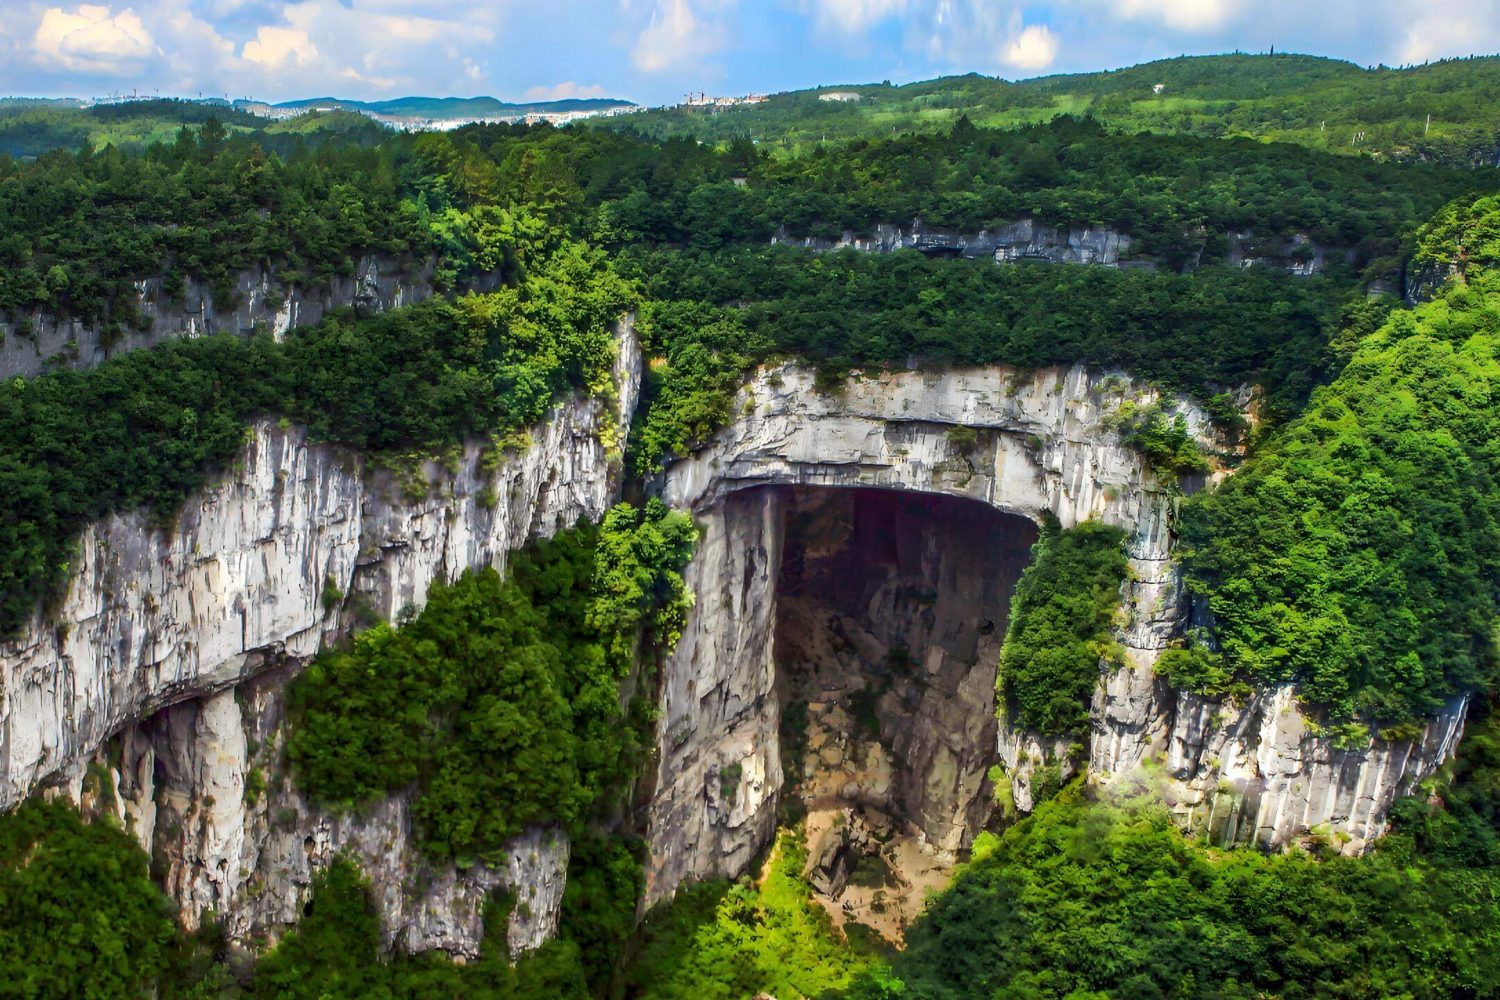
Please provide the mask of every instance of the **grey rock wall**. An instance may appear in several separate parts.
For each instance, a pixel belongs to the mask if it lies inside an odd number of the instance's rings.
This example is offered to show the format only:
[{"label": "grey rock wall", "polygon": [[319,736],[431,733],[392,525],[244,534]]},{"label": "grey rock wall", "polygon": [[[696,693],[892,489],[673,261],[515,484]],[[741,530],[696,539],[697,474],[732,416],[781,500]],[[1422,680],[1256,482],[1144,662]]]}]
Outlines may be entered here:
[{"label": "grey rock wall", "polygon": [[335,307],[356,306],[374,311],[396,308],[427,298],[433,293],[433,263],[372,254],[360,258],[352,275],[332,277],[325,286],[316,289],[282,288],[274,273],[263,269],[239,276],[234,286],[236,302],[232,309],[216,305],[207,286],[195,279],[187,279],[178,300],[169,299],[158,276],[138,282],[136,307],[147,322],[147,330],[125,328],[112,338],[103,326],[38,312],[14,321],[0,322],[0,377],[32,376],[54,366],[90,367],[126,351],[150,347],[170,339],[221,333],[246,334],[260,327],[279,338],[295,327],[316,323]]},{"label": "grey rock wall", "polygon": [[[1148,666],[1176,632],[1184,612],[1169,554],[1174,495],[1107,426],[1107,417],[1123,399],[1154,400],[1153,390],[1118,376],[1095,375],[1080,367],[1025,373],[1001,367],[894,373],[850,380],[836,396],[818,393],[808,370],[787,366],[760,371],[745,388],[732,411],[742,415],[696,454],[669,467],[659,487],[668,503],[695,511],[707,533],[687,572],[698,598],[682,641],[666,660],[659,732],[663,752],[649,818],[648,904],[668,896],[682,881],[740,873],[771,835],[780,776],[772,650],[780,511],[745,508],[736,495],[750,487],[777,484],[904,489],[966,497],[1039,523],[1047,511],[1067,527],[1092,517],[1126,528],[1132,573],[1118,635],[1132,661]],[[727,813],[715,807],[715,774],[732,765],[757,778]],[[1028,788],[1033,761],[1016,756],[1012,780]],[[1202,414],[1187,410],[1194,430],[1206,428]],[[1001,740],[1026,741],[1003,725]]]},{"label": "grey rock wall", "polygon": [[[503,566],[508,552],[584,519],[597,520],[618,496],[619,436],[634,409],[642,363],[630,323],[622,326],[614,400],[576,399],[560,404],[531,431],[528,444],[486,472],[483,442],[471,442],[450,463],[425,462],[415,475],[376,467],[363,456],[308,441],[303,429],[260,421],[231,469],[187,502],[171,525],[153,525],[141,511],[113,515],[84,531],[75,570],[58,607],[40,610],[18,638],[0,644],[0,809],[9,808],[41,786],[62,785],[76,793],[86,764],[117,737],[121,748],[116,766],[125,816],[165,866],[167,885],[189,927],[210,908],[238,935],[259,934],[298,910],[312,869],[346,846],[370,863],[390,939],[412,948],[439,947],[461,955],[477,953],[477,905],[489,885],[535,877],[536,926],[512,920],[512,939],[534,945],[554,926],[567,845],[519,844],[510,873],[441,872],[428,890],[394,889],[411,875],[410,816],[399,797],[352,821],[324,816],[276,785],[254,810],[245,803],[246,776],[270,760],[262,755],[279,740],[279,686],[257,680],[273,669],[281,679],[371,612],[385,619],[422,604],[431,583],[482,565]],[[247,721],[234,702],[235,691],[252,705]],[[325,587],[341,594],[334,607],[324,606]]]},{"label": "grey rock wall", "polygon": [[[1120,268],[1155,270],[1159,263],[1141,255],[1132,238],[1125,232],[1106,226],[1050,226],[1028,216],[996,228],[970,232],[929,226],[916,219],[909,225],[879,224],[869,235],[846,231],[837,239],[795,236],[783,227],[772,237],[772,243],[825,251],[847,248],[883,254],[909,248],[931,255],[990,259],[1002,264],[1020,261],[1083,264]],[[1255,265],[1277,268],[1300,277],[1324,272],[1331,263],[1354,263],[1355,251],[1321,244],[1302,233],[1287,237],[1260,237],[1252,231],[1226,233],[1223,245],[1223,262],[1244,267]],[[1216,261],[1199,259],[1194,266]]]},{"label": "grey rock wall", "polygon": [[[1022,373],[999,367],[855,376],[832,395],[817,392],[811,372],[785,365],[756,373],[734,405],[738,418],[695,454],[669,467],[658,486],[669,503],[693,510],[707,529],[704,544],[687,570],[699,602],[690,615],[685,637],[665,663],[659,737],[663,751],[649,812],[648,904],[667,897],[685,880],[741,874],[772,833],[780,775],[773,661],[776,577],[782,542],[774,491],[741,492],[764,485],[884,487],[965,496],[1038,522],[1048,512],[1066,527],[1093,517],[1126,529],[1129,569],[1114,627],[1125,665],[1102,673],[1093,703],[1088,768],[1098,783],[1154,766],[1165,772],[1167,800],[1185,826],[1211,832],[1223,841],[1280,846],[1325,832],[1345,851],[1358,852],[1383,830],[1388,807],[1451,755],[1461,733],[1464,703],[1456,700],[1416,742],[1378,742],[1364,751],[1338,751],[1309,725],[1290,688],[1261,692],[1247,705],[1217,705],[1170,691],[1152,672],[1158,654],[1183,632],[1189,610],[1172,554],[1178,484],[1161,481],[1110,427],[1109,416],[1122,400],[1152,401],[1154,390],[1116,374],[1092,373],[1081,367]],[[1016,729],[1002,718],[992,759],[1003,767],[1011,799],[1023,812],[1032,806],[1037,767],[1065,757],[1064,743]],[[752,779],[728,810],[718,802],[716,775],[733,766]],[[1178,399],[1192,432],[1208,444],[1213,440],[1204,415]]]}]

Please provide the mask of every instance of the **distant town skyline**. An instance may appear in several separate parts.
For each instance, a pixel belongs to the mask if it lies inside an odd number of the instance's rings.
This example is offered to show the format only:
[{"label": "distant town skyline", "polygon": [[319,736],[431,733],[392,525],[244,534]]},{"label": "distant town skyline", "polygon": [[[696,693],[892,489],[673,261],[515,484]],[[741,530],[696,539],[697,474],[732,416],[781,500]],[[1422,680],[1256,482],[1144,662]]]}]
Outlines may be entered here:
[{"label": "distant town skyline", "polygon": [[1319,4],[1281,0],[1060,0],[1032,3],[987,0],[503,0],[145,0],[80,4],[27,0],[0,0],[0,93],[91,98],[117,93],[253,98],[270,102],[323,96],[371,101],[406,95],[492,96],[511,102],[579,97],[625,98],[649,105],[676,103],[688,92],[728,95],[889,80],[896,83],[970,71],[1011,78],[1106,69],[1182,54],[1278,49],[1344,58],[1363,65],[1397,65],[1500,51],[1500,0],[1332,0]]}]

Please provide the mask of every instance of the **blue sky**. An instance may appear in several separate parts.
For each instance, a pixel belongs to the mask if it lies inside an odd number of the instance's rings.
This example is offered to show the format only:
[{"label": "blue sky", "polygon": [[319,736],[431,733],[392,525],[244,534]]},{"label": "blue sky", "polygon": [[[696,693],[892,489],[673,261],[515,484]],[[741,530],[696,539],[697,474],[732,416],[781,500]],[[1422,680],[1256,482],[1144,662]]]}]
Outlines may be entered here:
[{"label": "blue sky", "polygon": [[275,100],[328,95],[369,99],[409,94],[497,96],[508,99],[614,95],[652,104],[673,102],[688,91],[730,94],[879,80],[906,82],[948,73],[974,71],[1011,78],[1114,67],[1184,53],[1277,49],[1331,55],[1366,64],[1402,64],[1458,55],[1500,52],[1500,0],[1059,0],[1029,3],[1006,0],[320,0],[142,0],[78,4],[53,0],[0,0],[0,93],[90,96],[131,90],[190,96],[200,93]]}]

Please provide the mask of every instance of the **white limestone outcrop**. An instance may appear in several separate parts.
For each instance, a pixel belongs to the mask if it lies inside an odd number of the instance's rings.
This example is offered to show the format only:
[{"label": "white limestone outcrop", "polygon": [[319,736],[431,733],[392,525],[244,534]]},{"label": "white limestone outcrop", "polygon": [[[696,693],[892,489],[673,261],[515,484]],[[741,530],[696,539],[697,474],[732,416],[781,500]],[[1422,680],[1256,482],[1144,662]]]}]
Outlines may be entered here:
[{"label": "white limestone outcrop", "polygon": [[[737,503],[735,493],[758,485],[857,486],[936,492],[971,498],[1038,522],[1048,513],[1066,527],[1094,517],[1127,530],[1132,581],[1125,592],[1119,637],[1131,661],[1147,669],[1178,629],[1184,611],[1169,556],[1173,493],[1108,426],[1108,417],[1125,397],[1147,402],[1156,392],[1120,376],[1092,374],[1082,367],[1025,373],[999,366],[854,377],[832,395],[817,392],[812,372],[792,365],[757,372],[734,404],[739,417],[695,454],[670,466],[661,484],[663,498],[698,515],[706,534],[686,574],[698,597],[682,640],[665,663],[659,729],[662,756],[650,812],[647,904],[666,897],[684,880],[739,873],[770,836],[781,775],[777,741],[780,708],[774,697],[771,652],[781,531],[774,498]],[[716,805],[718,773],[732,766],[763,779],[741,792],[728,812]],[[1201,413],[1186,411],[1195,433],[1207,428]],[[1013,778],[1025,784],[1032,765],[1028,756]]]},{"label": "white limestone outcrop", "polygon": [[[1112,428],[1109,417],[1122,399],[1151,402],[1156,392],[1117,374],[1092,373],[1081,367],[1022,373],[1001,367],[903,372],[852,378],[832,395],[818,392],[811,371],[783,365],[756,373],[734,404],[737,419],[692,455],[670,466],[658,485],[669,503],[693,510],[705,528],[704,540],[686,574],[698,596],[684,638],[665,662],[659,728],[661,756],[649,812],[647,905],[667,897],[685,880],[741,873],[771,835],[781,779],[773,638],[782,529],[775,493],[745,489],[770,484],[879,487],[966,496],[1037,522],[1049,514],[1065,527],[1093,518],[1125,529],[1130,570],[1113,630],[1125,662],[1101,675],[1092,710],[1088,773],[1097,782],[1147,766],[1165,765],[1170,803],[1184,823],[1230,841],[1255,841],[1274,848],[1326,828],[1344,851],[1357,851],[1383,830],[1387,808],[1450,755],[1461,732],[1464,704],[1457,700],[1414,743],[1380,741],[1364,752],[1341,752],[1309,728],[1290,688],[1261,693],[1246,706],[1222,706],[1170,691],[1152,672],[1156,658],[1183,630],[1189,609],[1171,553],[1179,484],[1162,481]],[[1002,719],[995,755],[1018,809],[1031,808],[1036,767],[1067,766],[1065,745],[1008,727]],[[1192,432],[1207,442],[1211,431],[1200,411],[1178,399]],[[722,802],[720,774],[748,775],[729,804]]]},{"label": "white limestone outcrop", "polygon": [[369,254],[358,259],[352,274],[334,276],[317,289],[283,288],[274,272],[263,268],[237,276],[232,307],[220,307],[206,284],[189,277],[175,298],[169,295],[160,276],[137,281],[135,307],[146,329],[126,327],[113,333],[98,324],[36,312],[16,320],[0,321],[0,377],[33,376],[52,366],[89,367],[119,353],[151,346],[173,338],[223,333],[244,334],[260,328],[279,338],[295,327],[315,323],[336,307],[355,306],[371,310],[394,309],[433,295],[434,262],[406,260],[383,254]]},{"label": "white limestone outcrop", "polygon": [[[907,225],[879,224],[865,235],[848,229],[837,238],[798,236],[783,227],[773,237],[771,243],[824,251],[846,249],[882,254],[910,248],[931,255],[986,259],[1002,264],[1024,261],[1094,265],[1155,271],[1162,263],[1135,250],[1135,242],[1127,233],[1108,226],[1051,226],[1028,216],[993,228],[969,232],[951,228],[930,226],[918,218]],[[1285,236],[1263,237],[1250,230],[1225,234],[1212,242],[1204,230],[1191,235],[1200,248],[1186,268],[1218,262],[1244,267],[1259,266],[1279,269],[1297,277],[1323,273],[1331,264],[1353,264],[1357,258],[1356,250],[1322,244],[1301,233]]]},{"label": "white limestone outcrop", "polygon": [[[403,608],[420,608],[431,583],[482,565],[502,566],[509,552],[585,518],[597,520],[618,495],[618,429],[628,424],[638,392],[641,358],[629,323],[622,329],[614,400],[576,399],[560,404],[532,430],[526,444],[488,469],[485,442],[473,442],[443,462],[427,461],[418,469],[386,470],[345,449],[311,443],[300,428],[259,421],[231,470],[191,498],[168,525],[155,524],[142,511],[113,515],[83,532],[76,566],[58,606],[38,612],[19,637],[0,645],[0,810],[11,807],[43,784],[77,784],[86,764],[118,733],[126,750],[117,766],[123,808],[144,842],[166,857],[168,886],[189,926],[212,908],[233,932],[258,932],[277,917],[295,915],[309,880],[306,872],[346,846],[370,862],[388,932],[407,934],[405,945],[477,954],[477,902],[498,874],[442,873],[424,892],[391,890],[410,875],[409,818],[400,798],[347,822],[320,815],[270,788],[261,802],[280,811],[289,836],[276,838],[264,814],[245,807],[245,782],[259,760],[250,745],[274,740],[256,713],[242,719],[233,694],[273,667],[302,664],[364,616],[395,617]],[[567,845],[542,850],[530,842],[519,845],[514,877],[540,879],[534,920],[517,907],[511,937],[535,945],[554,927]]]}]

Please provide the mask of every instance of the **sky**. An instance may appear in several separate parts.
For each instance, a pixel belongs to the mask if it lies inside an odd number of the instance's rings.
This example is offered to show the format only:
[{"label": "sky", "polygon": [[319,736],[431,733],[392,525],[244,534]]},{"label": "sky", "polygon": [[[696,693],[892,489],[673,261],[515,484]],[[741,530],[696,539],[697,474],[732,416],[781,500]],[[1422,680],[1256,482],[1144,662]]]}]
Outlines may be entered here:
[{"label": "sky", "polygon": [[319,96],[376,99],[406,95],[489,95],[511,100],[606,96],[653,104],[674,103],[689,91],[729,95],[886,80],[899,83],[970,71],[1011,78],[1111,68],[1182,54],[1277,50],[1335,56],[1363,64],[1403,65],[1452,56],[1500,52],[1500,0],[944,0],[253,0],[101,0],[83,4],[42,0],[0,0],[0,94],[88,97],[130,92],[279,100]]}]

